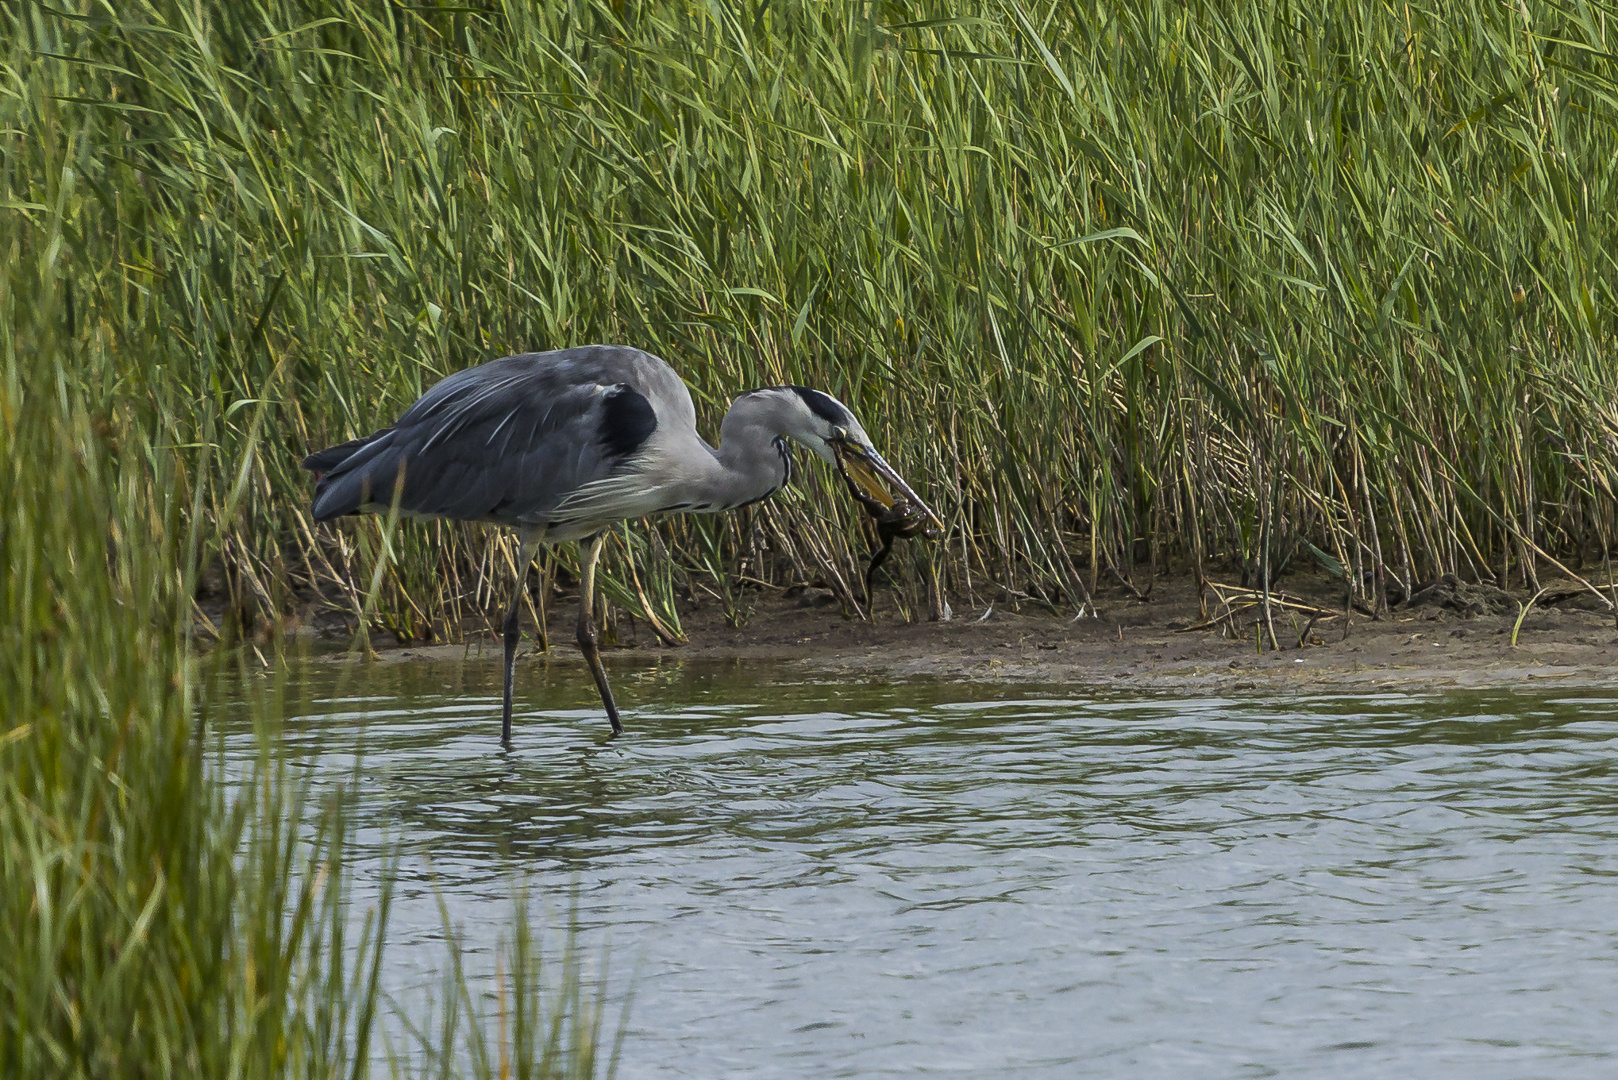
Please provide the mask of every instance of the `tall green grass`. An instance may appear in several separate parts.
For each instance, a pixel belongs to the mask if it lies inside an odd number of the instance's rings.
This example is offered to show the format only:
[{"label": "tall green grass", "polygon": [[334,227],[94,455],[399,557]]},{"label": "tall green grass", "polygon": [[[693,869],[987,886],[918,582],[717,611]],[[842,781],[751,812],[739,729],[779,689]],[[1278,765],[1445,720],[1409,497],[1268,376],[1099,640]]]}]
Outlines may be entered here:
[{"label": "tall green grass", "polygon": [[[1079,605],[1099,581],[1145,591],[1164,566],[1265,576],[1299,560],[1338,568],[1359,600],[1440,572],[1528,585],[1549,558],[1574,569],[1613,546],[1618,384],[1614,353],[1618,84],[1612,3],[1179,2],[765,3],[382,4],[287,0],[201,5],[165,0],[7,8],[1,199],[16,249],[36,259],[50,238],[73,369],[111,431],[143,430],[211,452],[175,482],[199,500],[236,613],[272,625],[311,593],[359,613],[383,547],[379,523],[313,528],[296,462],[306,450],[383,425],[443,373],[504,353],[597,341],[635,342],[672,360],[692,385],[708,429],[737,390],[789,380],[824,387],[853,406],[899,467],[941,503],[952,530],[934,558],[953,591]],[[856,600],[864,525],[818,474],[802,492],[717,523],[673,521],[618,547],[610,585],[621,607],[665,614],[677,583],[737,600],[727,580],[824,578]],[[371,611],[402,636],[444,635],[498,607],[513,547],[473,526],[402,528]],[[896,572],[914,611],[921,549]]]},{"label": "tall green grass", "polygon": [[[1443,573],[1533,586],[1537,569],[1606,559],[1618,531],[1617,294],[1618,41],[1613,3],[1052,2],[963,5],[841,2],[457,4],[24,0],[0,8],[0,681],[8,706],[0,732],[0,1071],[8,1075],[337,1075],[370,1061],[385,907],[360,943],[344,921],[342,804],[307,806],[270,747],[234,797],[208,767],[210,703],[193,669],[194,594],[218,570],[232,630],[272,636],[312,596],[406,636],[452,635],[500,606],[514,548],[476,526],[311,525],[301,454],[385,423],[443,373],[510,351],[624,340],[669,357],[692,385],[708,431],[737,390],[792,380],[845,399],[952,526],[945,543],[895,562],[902,610],[917,614],[928,559],[955,593],[1080,605],[1100,582],[1144,592],[1166,566],[1266,578],[1299,559],[1337,569],[1354,598],[1379,604],[1394,585]],[[825,579],[855,604],[867,527],[818,471],[796,493],[726,519],[671,521],[615,539],[607,586],[617,606],[679,630],[672,600],[681,587],[745,615],[747,582]],[[451,993],[444,1023],[475,1073],[588,1074],[599,1067],[591,1002],[563,994],[561,1024],[524,1022],[513,1050],[488,1042],[499,1021]],[[539,992],[519,931],[519,996]],[[434,1072],[449,1059],[426,1053],[400,1067]]]},{"label": "tall green grass", "polygon": [[190,637],[199,552],[248,495],[197,436],[227,424],[206,400],[186,415],[171,415],[174,400],[99,381],[122,377],[105,362],[69,268],[83,255],[72,207],[82,174],[62,156],[38,206],[0,217],[0,709],[0,1075],[7,1077],[359,1077],[372,1071],[400,1076],[591,1077],[611,1068],[600,1055],[602,1003],[570,960],[559,974],[541,970],[525,911],[519,909],[496,1002],[477,999],[452,947],[439,1016],[411,1018],[426,1030],[420,1040],[384,1040],[382,1021],[392,1013],[378,979],[386,943],[389,892],[368,912],[352,897],[345,847],[350,831],[341,794],[317,800],[280,751],[276,725],[287,708],[272,695],[253,697],[257,754],[228,781],[219,743],[217,679],[203,679]]}]

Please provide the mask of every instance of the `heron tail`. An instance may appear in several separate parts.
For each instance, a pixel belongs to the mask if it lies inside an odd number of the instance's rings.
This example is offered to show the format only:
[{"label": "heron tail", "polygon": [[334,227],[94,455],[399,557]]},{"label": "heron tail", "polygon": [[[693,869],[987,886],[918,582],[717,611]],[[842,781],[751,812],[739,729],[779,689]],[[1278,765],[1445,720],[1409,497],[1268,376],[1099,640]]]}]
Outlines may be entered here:
[{"label": "heron tail", "polygon": [[311,453],[300,462],[302,468],[313,473],[317,480],[333,470],[355,452],[372,442],[383,433],[379,432]]},{"label": "heron tail", "polygon": [[386,453],[391,448],[393,429],[389,428],[309,455],[300,464],[316,475],[317,481],[312,515],[317,522],[356,512],[373,500],[373,481],[379,467],[387,472],[390,480],[398,470],[398,463],[385,461],[398,455]]}]

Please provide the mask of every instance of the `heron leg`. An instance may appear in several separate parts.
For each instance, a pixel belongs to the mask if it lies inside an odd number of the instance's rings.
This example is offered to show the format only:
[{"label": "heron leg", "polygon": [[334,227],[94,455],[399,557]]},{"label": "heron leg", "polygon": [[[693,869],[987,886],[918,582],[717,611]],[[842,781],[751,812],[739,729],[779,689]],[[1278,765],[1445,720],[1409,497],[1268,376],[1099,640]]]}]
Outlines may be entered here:
[{"label": "heron leg", "polygon": [[501,743],[507,749],[512,748],[511,727],[513,704],[515,658],[520,636],[520,606],[525,592],[528,570],[541,543],[543,532],[531,533],[519,532],[520,552],[517,562],[517,578],[503,626],[504,656],[504,680]]},{"label": "heron leg", "polygon": [[615,735],[622,734],[623,728],[599,654],[598,637],[593,618],[594,576],[605,538],[604,532],[595,536],[584,553],[581,570],[581,605],[577,633],[577,642],[591,671]]}]

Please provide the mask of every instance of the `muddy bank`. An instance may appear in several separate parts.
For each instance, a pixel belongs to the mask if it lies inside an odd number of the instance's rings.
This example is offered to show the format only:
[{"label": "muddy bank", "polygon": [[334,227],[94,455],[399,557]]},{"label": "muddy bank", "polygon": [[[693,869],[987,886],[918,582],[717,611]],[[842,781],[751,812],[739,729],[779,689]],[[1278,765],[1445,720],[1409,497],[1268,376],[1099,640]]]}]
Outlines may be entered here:
[{"label": "muddy bank", "polygon": [[[1515,646],[1511,639],[1527,596],[1514,596],[1486,587],[1444,581],[1378,617],[1341,614],[1341,595],[1330,580],[1289,581],[1270,617],[1280,649],[1272,649],[1260,609],[1232,585],[1210,594],[1206,616],[1192,579],[1159,579],[1144,603],[1120,590],[1098,594],[1099,615],[1075,620],[1071,614],[1053,615],[1037,605],[954,601],[954,617],[948,622],[904,621],[891,597],[880,593],[870,621],[848,617],[828,592],[753,592],[751,614],[741,628],[729,627],[716,604],[683,614],[688,644],[666,647],[644,626],[620,623],[621,646],[603,651],[609,666],[715,659],[783,661],[801,666],[806,674],[1001,680],[1158,691],[1356,691],[1559,685],[1618,686],[1618,628],[1600,600],[1576,585],[1550,588],[1522,619]],[[392,646],[374,642],[384,663],[499,655],[499,644],[487,631],[469,630],[464,645]],[[529,630],[521,663],[579,664],[572,642],[572,601],[558,597],[550,606],[551,655],[535,656]]]}]

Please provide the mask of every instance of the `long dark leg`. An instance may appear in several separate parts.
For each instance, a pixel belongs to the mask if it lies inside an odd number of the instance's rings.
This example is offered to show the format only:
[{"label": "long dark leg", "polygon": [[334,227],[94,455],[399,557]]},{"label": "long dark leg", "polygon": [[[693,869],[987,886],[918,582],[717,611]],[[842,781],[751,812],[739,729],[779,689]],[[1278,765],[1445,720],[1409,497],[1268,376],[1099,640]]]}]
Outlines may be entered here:
[{"label": "long dark leg", "polygon": [[622,734],[623,729],[599,654],[598,639],[593,617],[594,576],[605,538],[604,532],[593,539],[584,553],[581,570],[581,606],[577,632],[577,642],[591,671],[615,735]]},{"label": "long dark leg", "polygon": [[513,703],[515,655],[520,636],[520,607],[525,591],[528,570],[541,541],[541,535],[520,535],[521,550],[517,562],[517,580],[503,625],[504,655],[504,680],[501,743],[507,749],[512,748],[511,727]]}]

